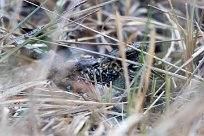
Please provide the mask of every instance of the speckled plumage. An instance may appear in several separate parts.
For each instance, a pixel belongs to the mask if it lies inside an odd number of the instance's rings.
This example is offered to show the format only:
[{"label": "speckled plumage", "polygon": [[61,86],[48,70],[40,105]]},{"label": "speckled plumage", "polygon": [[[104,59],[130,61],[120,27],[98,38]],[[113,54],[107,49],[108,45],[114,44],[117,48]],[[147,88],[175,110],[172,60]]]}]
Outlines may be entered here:
[{"label": "speckled plumage", "polygon": [[[99,83],[111,84],[110,83],[111,81],[113,85],[120,88],[125,88],[125,80],[124,76],[121,61],[106,57],[99,58],[97,59],[92,57],[90,58],[83,58],[79,60],[80,61],[76,63],[76,70],[79,71],[81,76],[87,78],[89,78],[89,80],[94,81],[96,80]],[[139,52],[135,50],[130,47],[129,47],[125,49],[126,54],[126,58],[129,60],[134,61],[139,61]],[[128,65],[129,75],[131,76],[128,78],[132,79],[134,77],[136,70],[135,66],[131,65]],[[119,51],[117,48],[110,53],[110,55],[117,57],[119,57]],[[133,47],[137,47],[141,48],[142,47],[136,44],[132,44]]]}]

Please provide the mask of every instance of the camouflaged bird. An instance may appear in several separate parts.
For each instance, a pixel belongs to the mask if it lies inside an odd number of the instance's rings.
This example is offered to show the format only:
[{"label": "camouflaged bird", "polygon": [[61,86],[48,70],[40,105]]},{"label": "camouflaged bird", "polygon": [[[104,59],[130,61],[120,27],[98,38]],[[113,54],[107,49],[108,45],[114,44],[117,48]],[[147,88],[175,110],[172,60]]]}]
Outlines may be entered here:
[{"label": "camouflaged bird", "polygon": [[[77,71],[79,72],[81,77],[85,78],[92,82],[97,81],[97,83],[106,84],[110,84],[111,81],[113,85],[120,88],[125,88],[125,78],[123,73],[122,64],[120,60],[117,60],[113,58],[105,57],[95,58],[91,56],[87,57],[81,57],[75,66]],[[126,59],[129,60],[136,62],[139,62],[140,60],[140,55],[141,53],[130,47],[127,47],[125,50],[126,55]],[[128,64],[129,79],[132,80],[134,77],[139,68],[138,66],[132,64]],[[110,55],[115,57],[119,57],[119,51],[117,48],[110,53]],[[145,46],[139,45],[134,43],[131,46],[142,49],[146,50],[147,47]]]}]

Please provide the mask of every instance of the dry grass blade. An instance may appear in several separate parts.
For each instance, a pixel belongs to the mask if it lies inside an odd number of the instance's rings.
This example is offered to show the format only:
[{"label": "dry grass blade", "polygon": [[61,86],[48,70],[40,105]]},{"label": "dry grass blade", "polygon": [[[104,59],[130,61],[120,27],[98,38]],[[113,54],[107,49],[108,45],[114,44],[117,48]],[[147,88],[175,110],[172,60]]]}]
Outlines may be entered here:
[{"label": "dry grass blade", "polygon": [[[159,100],[163,95],[165,92],[163,91],[152,104],[145,110],[143,114],[144,114],[144,115],[148,113]],[[155,92],[155,94],[156,94],[156,93]]]},{"label": "dry grass blade", "polygon": [[130,84],[128,71],[126,61],[125,62],[126,58],[125,47],[122,43],[124,42],[122,34],[123,30],[122,29],[122,25],[120,21],[120,16],[117,10],[116,13],[116,20],[117,32],[120,43],[119,41],[119,49],[122,60],[122,64],[124,73],[125,80],[127,92],[129,97],[127,98],[130,99]]},{"label": "dry grass blade", "polygon": [[82,14],[83,14],[95,9],[97,9],[106,5],[111,4],[118,1],[119,0],[112,0],[102,3],[96,5],[89,8],[73,14],[71,15]]},{"label": "dry grass blade", "polygon": [[[187,6],[186,4],[187,19],[187,30],[186,35],[187,33],[186,38],[186,42],[185,40],[186,44],[185,58],[185,62],[186,61],[191,58],[191,57],[193,53],[195,48],[195,44],[193,43],[195,43],[193,37],[193,23],[192,25],[194,14],[193,15],[194,11],[194,8],[195,4],[193,7],[191,12],[193,12],[189,15],[188,11],[189,11],[187,7]],[[193,62],[189,63],[186,67],[188,71],[192,72],[193,68],[193,63],[191,63]]]},{"label": "dry grass blade", "polygon": [[124,136],[124,135],[129,133],[129,135],[131,130],[132,132],[132,129],[135,125],[137,123],[143,119],[143,116],[139,114],[134,114],[130,116],[123,122],[122,123],[119,127],[120,128],[117,128],[111,132],[110,136]]},{"label": "dry grass blade", "polygon": [[43,85],[47,84],[47,81],[32,81],[30,82],[26,82],[28,83],[21,84],[12,88],[1,90],[2,93],[0,97],[0,100],[3,101],[9,97],[13,96],[17,94],[22,91],[35,86],[39,85]]},{"label": "dry grass blade", "polygon": [[[105,103],[101,102],[89,101],[75,100],[71,100],[56,98],[43,98],[45,99],[36,98],[35,101],[38,102],[53,102],[61,104],[73,105],[74,104],[88,105],[101,106],[108,105],[106,106],[111,105],[109,106],[114,105],[117,104],[115,103]],[[33,100],[25,99],[19,99],[17,100],[9,100],[0,102],[0,104],[4,105],[7,104],[18,102],[29,102]],[[119,104],[119,105],[122,104],[124,103],[116,103]]]},{"label": "dry grass blade", "polygon": [[[148,21],[144,18],[133,17],[125,16],[121,16],[121,20],[128,21],[136,22],[140,23],[140,24],[137,25],[141,25],[141,24],[141,22],[144,26],[147,22]],[[174,29],[172,30],[176,29],[176,27],[164,24],[153,20],[150,20],[150,25],[153,25],[158,27],[159,28],[165,28]],[[111,19],[116,19],[116,16],[111,15],[110,18]]]},{"label": "dry grass blade", "polygon": [[140,79],[144,79],[139,82],[142,82],[143,86],[140,88],[139,88],[136,98],[135,111],[136,113],[140,113],[142,109],[143,104],[145,99],[145,96],[147,92],[149,84],[151,73],[151,66],[153,62],[153,59],[151,56],[153,56],[154,56],[155,42],[155,30],[154,28],[151,32],[150,46],[148,51],[149,52],[147,53],[152,55],[150,56],[146,56],[145,63],[145,64],[147,67],[144,71],[142,75],[142,78]]}]

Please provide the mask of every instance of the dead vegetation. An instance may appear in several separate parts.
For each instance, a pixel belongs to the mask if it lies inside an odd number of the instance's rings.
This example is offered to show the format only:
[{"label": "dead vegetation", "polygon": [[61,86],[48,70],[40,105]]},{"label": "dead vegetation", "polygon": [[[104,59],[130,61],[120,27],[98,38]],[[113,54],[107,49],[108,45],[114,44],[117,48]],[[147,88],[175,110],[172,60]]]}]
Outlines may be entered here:
[{"label": "dead vegetation", "polygon": [[0,7],[0,101],[0,129],[2,135],[72,135],[102,136],[147,135],[156,136],[161,135],[165,136],[172,135],[185,136],[204,135],[203,124],[203,85],[203,53],[204,49],[203,44],[204,40],[203,29],[203,1],[154,0],[150,1],[120,0],[90,0],[86,1],[80,0],[0,0]]}]

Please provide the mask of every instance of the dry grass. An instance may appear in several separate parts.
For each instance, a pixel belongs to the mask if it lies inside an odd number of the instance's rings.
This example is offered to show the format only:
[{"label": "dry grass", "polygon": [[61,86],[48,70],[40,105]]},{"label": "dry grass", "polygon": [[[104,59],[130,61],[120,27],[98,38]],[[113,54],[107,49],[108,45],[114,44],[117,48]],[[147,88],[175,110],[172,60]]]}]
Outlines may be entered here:
[{"label": "dry grass", "polygon": [[[124,1],[114,0],[107,1],[103,0],[95,1],[70,0],[68,5],[59,0],[36,0],[38,4],[31,1],[23,0],[19,1],[1,0],[0,5],[0,56],[0,125],[1,135],[85,135],[89,136],[116,135],[140,135],[165,136],[172,135],[185,136],[204,135],[203,124],[203,71],[203,50],[204,37],[202,32],[203,12],[199,10],[200,5],[194,1],[185,5],[184,1],[156,0],[161,2],[148,3],[131,0]],[[112,80],[109,84],[104,81],[100,82],[94,70],[94,81],[90,79],[89,75],[84,76],[77,72],[75,64],[82,56],[87,54],[98,58],[109,58],[121,67],[121,75],[125,78],[119,81],[119,85],[124,84],[125,88],[118,86]],[[25,55],[20,51],[28,44],[39,46],[47,56],[37,60]],[[45,25],[39,31],[26,37],[23,33],[21,27],[35,29],[41,25]],[[131,59],[125,50],[133,50],[138,53]],[[116,49],[120,50],[118,54],[114,55],[109,52]],[[137,47],[136,44],[143,45],[148,49]],[[28,14],[20,13],[24,9]],[[23,35],[21,40],[15,37]],[[132,66],[136,69],[132,75]]]}]

